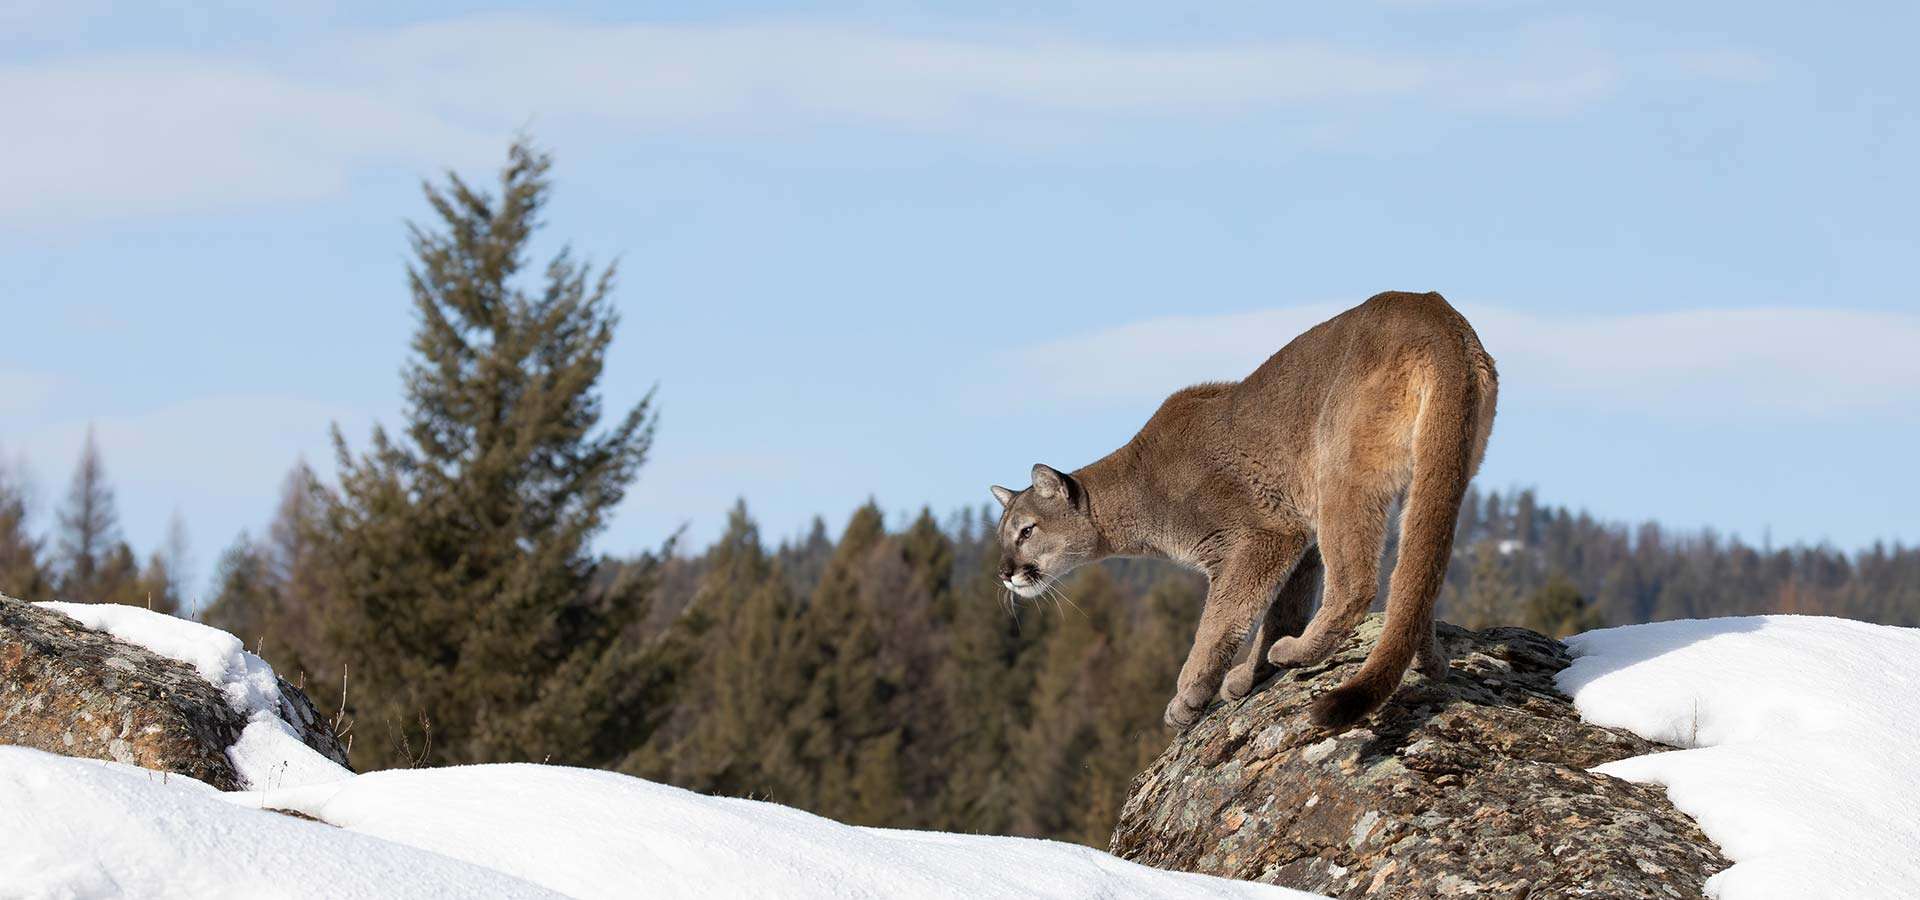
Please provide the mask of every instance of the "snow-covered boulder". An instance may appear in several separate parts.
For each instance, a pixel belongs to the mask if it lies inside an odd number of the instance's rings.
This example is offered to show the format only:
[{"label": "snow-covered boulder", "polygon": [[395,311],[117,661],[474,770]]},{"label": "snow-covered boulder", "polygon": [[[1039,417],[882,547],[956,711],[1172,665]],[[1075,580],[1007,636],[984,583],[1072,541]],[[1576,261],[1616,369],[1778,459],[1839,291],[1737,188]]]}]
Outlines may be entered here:
[{"label": "snow-covered boulder", "polygon": [[225,632],[144,609],[112,604],[31,604],[0,596],[0,742],[71,756],[95,758],[184,775],[220,789],[264,788],[347,776],[345,752],[305,696]]},{"label": "snow-covered boulder", "polygon": [[1453,660],[1449,678],[1438,684],[1412,672],[1393,699],[1362,725],[1339,735],[1316,731],[1305,713],[1313,697],[1351,675],[1378,637],[1381,620],[1375,615],[1325,664],[1282,674],[1246,699],[1215,709],[1136,779],[1112,841],[1115,854],[1148,864],[1278,884],[1340,897],[1542,897],[1699,898],[1709,877],[1729,865],[1711,841],[1656,788],[1589,771],[1596,765],[1667,749],[1631,733],[1584,722],[1554,680],[1572,661],[1563,644],[1522,628],[1497,628],[1475,633],[1442,624],[1441,639]]}]

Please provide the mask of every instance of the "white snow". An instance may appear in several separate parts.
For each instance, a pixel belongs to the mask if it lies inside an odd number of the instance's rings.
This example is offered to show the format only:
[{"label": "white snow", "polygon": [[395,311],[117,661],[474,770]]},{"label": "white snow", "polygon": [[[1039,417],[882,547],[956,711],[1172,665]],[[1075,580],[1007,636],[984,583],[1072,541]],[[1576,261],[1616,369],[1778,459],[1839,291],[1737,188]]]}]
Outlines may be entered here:
[{"label": "white snow", "polygon": [[[604,771],[512,764],[350,774],[303,745],[279,716],[282,699],[272,670],[226,632],[129,606],[47,604],[87,625],[192,665],[252,720],[229,755],[255,790],[225,794],[191,778],[0,745],[0,900],[71,898],[360,898],[575,897],[729,898],[771,896],[823,900],[985,898],[1241,900],[1313,897],[1279,887],[1152,869],[1079,845],[1019,838],[858,828],[775,804],[705,796]],[[267,809],[297,810],[327,824],[302,821]]]},{"label": "white snow", "polygon": [[1828,897],[1869,898],[1913,897],[1920,888],[1920,631],[1824,617],[1762,616],[1666,622],[1593,631],[1567,640],[1577,658],[1557,679],[1585,720],[1687,748],[1604,764],[1596,770],[1629,780],[1664,785],[1676,807],[1693,817],[1735,865],[1708,881],[1709,895],[1731,900]]},{"label": "white snow", "polygon": [[391,898],[554,898],[552,892],[492,869],[345,830],[226,802],[221,793],[198,781],[109,762],[69,758],[22,747],[0,746],[0,898],[8,900],[62,900],[66,898],[129,898],[168,900],[269,897],[290,900],[387,900]]},{"label": "white snow", "polygon": [[345,781],[231,797],[297,811],[353,831],[491,867],[577,898],[655,897],[704,898],[760,897],[924,900],[978,898],[1297,898],[1314,896],[1276,887],[1153,869],[1075,844],[1018,838],[853,827],[788,807],[756,801],[710,797],[609,772],[527,764],[500,764],[368,773]]},{"label": "white snow", "polygon": [[[464,898],[468,897],[677,898],[775,897],[825,900],[971,898],[1170,898],[1174,900],[1281,900],[1314,896],[1265,885],[1151,869],[1078,845],[1029,839],[856,828],[775,804],[710,797],[602,771],[516,764],[376,772],[328,783],[263,792],[222,793],[192,778],[0,745],[0,898]],[[298,810],[329,824],[308,823],[260,807]]]},{"label": "white snow", "polygon": [[37,605],[65,614],[85,626],[193,666],[205,680],[221,690],[232,707],[249,719],[237,743],[226,751],[238,774],[251,788],[260,789],[336,780],[352,774],[305,744],[282,714],[283,701],[275,672],[262,658],[247,651],[236,636],[203,624],[128,605],[44,602]]}]

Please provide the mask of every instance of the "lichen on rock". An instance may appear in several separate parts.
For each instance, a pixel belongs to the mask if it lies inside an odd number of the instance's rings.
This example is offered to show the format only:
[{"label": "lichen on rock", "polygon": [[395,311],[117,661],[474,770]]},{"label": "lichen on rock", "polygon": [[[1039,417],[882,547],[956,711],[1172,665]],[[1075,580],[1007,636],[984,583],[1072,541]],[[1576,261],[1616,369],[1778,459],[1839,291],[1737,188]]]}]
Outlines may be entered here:
[{"label": "lichen on rock", "polygon": [[1373,615],[1325,664],[1282,673],[1252,696],[1214,709],[1135,779],[1112,841],[1114,854],[1151,865],[1271,883],[1341,897],[1525,897],[1700,898],[1705,878],[1730,864],[1689,819],[1673,808],[1661,790],[1586,771],[1603,762],[1667,749],[1628,733],[1586,724],[1554,686],[1553,675],[1571,662],[1563,644],[1523,628],[1497,628],[1474,633],[1442,623],[1439,638],[1453,661],[1449,678],[1437,684],[1411,671],[1395,698],[1353,730],[1337,734],[1315,730],[1306,714],[1313,697],[1338,684],[1358,667],[1380,633],[1381,619]]}]

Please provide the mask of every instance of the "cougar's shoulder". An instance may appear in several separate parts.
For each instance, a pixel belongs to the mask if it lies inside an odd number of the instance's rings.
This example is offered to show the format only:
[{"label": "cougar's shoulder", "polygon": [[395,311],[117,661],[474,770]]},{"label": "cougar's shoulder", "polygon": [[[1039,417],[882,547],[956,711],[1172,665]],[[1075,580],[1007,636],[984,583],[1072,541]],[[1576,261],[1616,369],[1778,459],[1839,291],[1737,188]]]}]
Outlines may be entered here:
[{"label": "cougar's shoulder", "polygon": [[1224,417],[1226,405],[1240,382],[1205,382],[1180,389],[1166,398],[1142,428],[1134,442],[1146,449],[1165,443],[1182,444],[1215,431]]}]

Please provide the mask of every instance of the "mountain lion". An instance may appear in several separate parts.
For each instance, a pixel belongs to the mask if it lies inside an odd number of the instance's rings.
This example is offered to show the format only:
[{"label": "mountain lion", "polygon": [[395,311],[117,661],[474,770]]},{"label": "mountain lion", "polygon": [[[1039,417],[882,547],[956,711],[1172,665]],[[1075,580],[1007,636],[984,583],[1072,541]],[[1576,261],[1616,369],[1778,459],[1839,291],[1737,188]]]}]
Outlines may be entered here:
[{"label": "mountain lion", "polygon": [[[1197,569],[1210,578],[1205,608],[1164,721],[1178,730],[1193,725],[1217,691],[1228,700],[1241,698],[1277,668],[1309,665],[1327,658],[1368,610],[1375,595],[1390,504],[1406,490],[1397,563],[1390,577],[1384,634],[1356,675],[1316,700],[1310,714],[1316,726],[1344,729],[1372,711],[1396,689],[1411,660],[1430,678],[1444,678],[1448,664],[1433,637],[1433,607],[1447,568],[1462,494],[1482,459],[1495,415],[1497,379],[1494,362],[1467,321],[1440,294],[1382,293],[1296,337],[1241,382],[1200,384],[1172,394],[1133,439],[1107,456],[1070,474],[1036,464],[1028,490],[991,489],[1004,508],[999,527],[1002,584],[1029,599],[1075,567],[1110,556],[1160,556]],[[1229,672],[1233,657],[1257,621],[1258,632],[1247,660]],[[1322,602],[1309,623],[1308,612],[1324,572]]]}]

